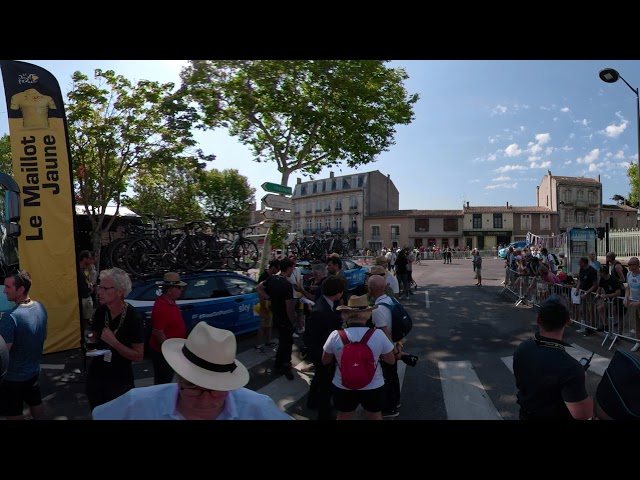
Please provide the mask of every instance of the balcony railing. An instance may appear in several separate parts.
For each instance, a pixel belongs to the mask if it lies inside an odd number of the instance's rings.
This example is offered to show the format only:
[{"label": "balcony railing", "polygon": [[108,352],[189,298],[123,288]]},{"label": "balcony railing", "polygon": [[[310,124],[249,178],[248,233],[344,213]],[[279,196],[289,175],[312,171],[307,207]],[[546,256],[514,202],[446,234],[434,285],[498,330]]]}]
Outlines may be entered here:
[{"label": "balcony railing", "polygon": [[390,233],[390,240],[399,240],[400,236],[401,235],[392,233],[391,235]]},{"label": "balcony railing", "polygon": [[357,234],[359,230],[358,229],[357,227],[351,227],[348,229],[348,233],[351,234]]},{"label": "balcony railing", "polygon": [[371,234],[371,239],[374,240],[379,240],[381,239],[381,235],[379,234]]}]

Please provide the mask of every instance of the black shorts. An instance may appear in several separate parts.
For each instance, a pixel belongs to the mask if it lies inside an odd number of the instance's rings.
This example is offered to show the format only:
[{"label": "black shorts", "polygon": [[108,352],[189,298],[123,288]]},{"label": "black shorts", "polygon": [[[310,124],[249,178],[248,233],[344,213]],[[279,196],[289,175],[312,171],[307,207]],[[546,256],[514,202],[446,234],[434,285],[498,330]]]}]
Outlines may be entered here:
[{"label": "black shorts", "polygon": [[339,388],[332,384],[333,390],[333,402],[336,409],[340,412],[348,412],[355,411],[359,405],[362,405],[363,409],[369,412],[373,413],[382,411],[385,399],[384,390],[384,385],[376,389],[368,390],[350,390]]},{"label": "black shorts", "polygon": [[38,379],[38,374],[36,376],[26,381],[12,381],[4,380],[0,386],[0,415],[5,416],[17,416],[22,415],[24,407],[24,403],[31,407],[41,405],[42,402]]}]

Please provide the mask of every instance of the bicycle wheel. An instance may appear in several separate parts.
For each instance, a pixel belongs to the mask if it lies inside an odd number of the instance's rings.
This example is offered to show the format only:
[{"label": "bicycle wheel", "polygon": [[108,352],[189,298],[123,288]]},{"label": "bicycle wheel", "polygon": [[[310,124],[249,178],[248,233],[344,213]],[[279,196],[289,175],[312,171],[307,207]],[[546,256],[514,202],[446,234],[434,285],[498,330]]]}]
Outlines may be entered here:
[{"label": "bicycle wheel", "polygon": [[243,239],[236,242],[233,246],[232,254],[235,265],[240,269],[244,271],[254,268],[258,260],[258,246],[251,240],[247,239]]},{"label": "bicycle wheel", "polygon": [[128,247],[125,256],[125,261],[129,272],[139,278],[145,278],[153,276],[159,273],[163,264],[164,253],[160,244],[156,239],[144,238],[140,238],[131,242]]},{"label": "bicycle wheel", "polygon": [[135,236],[127,236],[116,240],[111,243],[111,248],[109,249],[108,262],[108,268],[118,267],[128,272],[128,267],[126,266],[125,257],[126,251],[130,243],[134,240],[141,237]]},{"label": "bicycle wheel", "polygon": [[211,235],[203,234],[196,234],[194,235],[190,235],[185,243],[186,256],[185,265],[189,270],[196,272],[206,269],[210,264],[214,249],[214,239]]}]

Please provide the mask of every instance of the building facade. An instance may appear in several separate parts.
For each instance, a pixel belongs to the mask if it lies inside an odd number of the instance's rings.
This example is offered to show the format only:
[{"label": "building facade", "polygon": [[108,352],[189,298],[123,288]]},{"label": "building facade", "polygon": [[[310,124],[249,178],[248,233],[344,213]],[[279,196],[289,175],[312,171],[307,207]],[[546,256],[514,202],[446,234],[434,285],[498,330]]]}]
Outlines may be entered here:
[{"label": "building facade", "polygon": [[463,210],[397,210],[375,212],[365,217],[365,246],[374,252],[378,252],[383,248],[434,246],[442,247],[447,246],[455,247],[462,246],[462,228]]},{"label": "building facade", "polygon": [[553,176],[549,170],[537,188],[537,206],[545,207],[559,214],[558,234],[565,232],[571,228],[595,228],[604,226],[602,207],[602,186],[599,175],[597,179],[581,177]]},{"label": "building facade", "polygon": [[323,234],[327,231],[349,237],[351,247],[358,250],[367,247],[364,238],[364,219],[370,212],[399,210],[399,193],[389,176],[377,171],[341,176],[336,176],[331,172],[329,178],[308,181],[304,182],[299,177],[293,190],[292,201],[293,207],[291,232],[295,232],[298,236]]},{"label": "building facade", "polygon": [[550,236],[557,233],[558,223],[558,214],[547,207],[532,206],[526,207],[515,207],[507,203],[506,206],[470,206],[468,201],[464,209],[463,227],[464,245],[470,249],[477,248],[481,250],[497,248],[501,245],[507,245],[512,242],[525,241],[527,232],[531,232],[539,236]]},{"label": "building facade", "polygon": [[602,213],[603,227],[608,223],[610,229],[628,229],[637,228],[638,224],[637,215],[637,209],[627,205],[617,205],[602,204]]}]

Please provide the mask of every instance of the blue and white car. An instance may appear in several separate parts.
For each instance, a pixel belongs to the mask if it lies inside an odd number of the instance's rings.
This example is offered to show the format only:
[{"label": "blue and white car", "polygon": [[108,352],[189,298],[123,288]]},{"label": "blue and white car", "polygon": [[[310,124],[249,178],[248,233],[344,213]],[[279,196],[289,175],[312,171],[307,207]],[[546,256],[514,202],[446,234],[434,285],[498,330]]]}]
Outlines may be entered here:
[{"label": "blue and white car", "polygon": [[518,248],[522,249],[528,245],[526,241],[520,241],[518,242],[513,242],[498,251],[498,256],[503,259],[505,259],[508,251],[509,247],[513,247],[515,251]]},{"label": "blue and white car", "polygon": [[[353,261],[353,260],[342,258],[342,271],[347,279],[347,287],[349,291],[353,290],[360,285],[365,283],[366,275],[368,268],[360,265]],[[297,263],[297,267],[300,271],[303,277],[303,285],[308,286],[313,278],[309,260],[299,260]]]},{"label": "blue and white car", "polygon": [[[238,335],[258,330],[260,323],[260,317],[254,314],[253,307],[260,302],[256,290],[257,282],[251,278],[234,272],[220,271],[205,271],[197,273],[181,275],[181,279],[187,284],[177,302],[187,327],[187,334],[199,321],[204,321],[210,325],[215,327],[229,330]],[[151,328],[151,312],[155,301],[161,290],[156,283],[162,277],[145,280],[135,283],[131,293],[127,296],[126,301],[144,315],[145,327],[145,333],[149,339]]]}]

